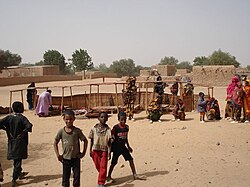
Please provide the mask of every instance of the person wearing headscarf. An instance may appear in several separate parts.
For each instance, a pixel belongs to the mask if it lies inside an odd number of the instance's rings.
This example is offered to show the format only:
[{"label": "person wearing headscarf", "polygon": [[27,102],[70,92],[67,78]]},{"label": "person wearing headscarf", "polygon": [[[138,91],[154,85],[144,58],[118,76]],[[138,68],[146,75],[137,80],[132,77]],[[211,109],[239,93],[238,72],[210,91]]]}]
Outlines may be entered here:
[{"label": "person wearing headscarf", "polygon": [[47,117],[49,114],[49,109],[52,105],[52,99],[51,92],[53,91],[49,90],[47,90],[45,91],[39,95],[38,102],[36,108],[36,114],[40,117]]},{"label": "person wearing headscarf", "polygon": [[249,84],[250,80],[246,80],[248,81],[245,81],[245,86],[243,88],[244,93],[243,100],[244,113],[245,121],[246,123],[250,121],[250,86]]},{"label": "person wearing headscarf", "polygon": [[29,110],[33,110],[34,104],[33,105],[34,101],[34,98],[37,91],[36,91],[35,87],[35,83],[33,82],[28,86],[27,90],[27,94],[26,97],[27,95],[28,108]]},{"label": "person wearing headscarf", "polygon": [[237,123],[240,122],[241,118],[241,112],[243,104],[243,92],[242,83],[240,82],[239,81],[236,85],[236,86],[233,92],[232,99],[233,108],[233,112],[232,119],[235,120],[231,122],[233,123]]},{"label": "person wearing headscarf", "polygon": [[176,105],[175,105],[172,113],[174,117],[174,120],[185,120],[185,105],[181,99],[178,99]]},{"label": "person wearing headscarf", "polygon": [[228,86],[226,91],[227,91],[226,103],[225,112],[225,118],[230,119],[232,119],[233,109],[232,98],[234,90],[236,86],[236,85],[240,80],[238,76],[234,76],[232,79],[232,81]]}]

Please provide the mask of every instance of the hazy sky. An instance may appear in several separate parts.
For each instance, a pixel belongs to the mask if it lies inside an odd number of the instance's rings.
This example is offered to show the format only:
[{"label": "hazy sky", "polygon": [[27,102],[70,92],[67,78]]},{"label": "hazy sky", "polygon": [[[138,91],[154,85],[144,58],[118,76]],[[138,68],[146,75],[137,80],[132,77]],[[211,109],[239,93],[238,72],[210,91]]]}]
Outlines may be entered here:
[{"label": "hazy sky", "polygon": [[134,60],[136,65],[150,66],[159,63],[162,58],[172,56],[179,60],[179,62],[186,61],[193,63],[193,59],[197,56],[209,56],[216,50],[220,49],[224,52],[228,52],[236,58],[240,62],[242,66],[250,65],[250,0],[132,0],[38,0],[0,0],[0,49],[9,50],[22,56],[22,63],[34,63],[43,59],[44,52],[52,49],[57,50],[64,55],[66,59],[71,58],[73,52],[77,49],[86,49],[92,58],[95,66],[101,63],[105,63],[109,66],[113,61],[126,58],[130,58]]}]

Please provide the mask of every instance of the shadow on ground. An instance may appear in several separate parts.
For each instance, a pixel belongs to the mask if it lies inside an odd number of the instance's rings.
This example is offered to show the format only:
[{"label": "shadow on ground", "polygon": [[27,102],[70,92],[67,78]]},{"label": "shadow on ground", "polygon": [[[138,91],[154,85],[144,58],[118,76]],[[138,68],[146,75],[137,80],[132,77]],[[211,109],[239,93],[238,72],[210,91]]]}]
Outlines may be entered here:
[{"label": "shadow on ground", "polygon": [[[23,180],[22,181],[20,180],[16,181],[18,182],[18,186],[26,185],[31,184],[32,184],[32,186],[36,184],[37,183],[45,182],[47,183],[46,185],[50,186],[49,183],[50,180],[54,180],[62,177],[62,174],[59,174],[55,175],[44,175],[28,176]],[[11,186],[11,182],[7,182],[9,183],[2,184],[2,187],[9,187]]]},{"label": "shadow on ground", "polygon": [[[121,187],[124,186],[129,187],[133,187],[134,185],[135,184],[130,184],[134,181],[132,175],[128,175],[130,176],[126,176],[118,178],[115,179],[115,182],[110,184],[110,183],[105,185],[105,186],[109,186],[118,185]],[[139,175],[145,176],[145,179],[142,180],[147,180],[147,178],[159,175],[165,175],[169,174],[169,171],[153,171],[149,172],[142,173]]]}]

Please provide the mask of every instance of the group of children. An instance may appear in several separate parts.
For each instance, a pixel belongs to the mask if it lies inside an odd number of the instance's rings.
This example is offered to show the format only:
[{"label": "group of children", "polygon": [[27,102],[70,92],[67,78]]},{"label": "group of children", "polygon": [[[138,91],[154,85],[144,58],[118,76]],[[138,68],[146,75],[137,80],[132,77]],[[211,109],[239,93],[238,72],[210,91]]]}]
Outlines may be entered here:
[{"label": "group of children", "polygon": [[[118,161],[118,158],[122,155],[127,162],[128,160],[133,174],[133,179],[145,179],[144,177],[137,175],[132,155],[133,150],[130,145],[128,139],[129,126],[126,123],[127,116],[125,112],[121,111],[118,114],[118,121],[120,122],[111,129],[106,123],[108,120],[108,114],[105,112],[100,112],[98,118],[99,122],[91,129],[88,137],[90,140],[90,155],[98,172],[98,186],[103,187],[107,181],[110,182],[116,182],[112,178],[112,172]],[[63,168],[62,175],[62,186],[66,187],[70,187],[70,182],[71,168],[73,172],[73,187],[80,187],[80,160],[86,155],[88,144],[88,140],[79,127],[74,126],[75,116],[73,110],[69,109],[64,111],[63,118],[65,125],[62,129],[60,129],[55,137],[54,146],[54,150],[58,160],[62,163]],[[7,116],[0,120],[0,128],[6,131],[8,138],[8,152],[7,159],[14,161],[13,166],[12,187],[18,186],[17,179],[23,179],[29,172],[22,172],[22,160],[28,157],[27,151],[28,143],[28,132],[32,132],[32,125],[26,117],[22,115],[24,108],[22,102],[14,102],[12,106],[14,113]],[[107,173],[108,160],[111,159],[111,151],[113,154],[108,174]],[[3,174],[0,162],[0,182],[3,181]],[[61,140],[62,146],[62,151],[59,151],[58,144]],[[83,151],[80,150],[80,141],[83,142]]]}]

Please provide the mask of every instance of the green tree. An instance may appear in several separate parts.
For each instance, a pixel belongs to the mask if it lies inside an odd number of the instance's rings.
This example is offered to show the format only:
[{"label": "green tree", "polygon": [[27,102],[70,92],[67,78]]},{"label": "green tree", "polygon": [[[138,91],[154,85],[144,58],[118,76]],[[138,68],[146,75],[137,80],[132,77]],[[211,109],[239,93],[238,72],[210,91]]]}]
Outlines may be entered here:
[{"label": "green tree", "polygon": [[161,60],[159,64],[160,65],[177,65],[178,63],[178,59],[176,59],[172,56],[170,57],[166,57],[166,56],[162,59]]},{"label": "green tree", "polygon": [[214,51],[209,57],[201,56],[203,57],[195,57],[194,62],[194,66],[201,65],[234,65],[235,67],[239,67],[240,63],[236,61],[236,58],[229,53],[228,52],[224,52],[219,49],[218,51]]},{"label": "green tree", "polygon": [[44,60],[43,61],[43,65],[58,65],[59,67],[59,69],[61,73],[65,73],[65,66],[66,68],[65,57],[61,53],[56,50],[49,50],[45,52],[43,56]]},{"label": "green tree", "polygon": [[250,70],[250,65],[247,65],[246,67],[249,72]]},{"label": "green tree", "polygon": [[118,61],[115,61],[111,64],[109,68],[110,72],[116,73],[118,77],[127,76],[134,76],[138,75],[138,69],[140,68],[136,69],[134,61],[131,59],[122,59]]},{"label": "green tree", "polygon": [[212,55],[210,57],[209,55],[209,60],[211,65],[234,65],[235,67],[239,67],[240,63],[236,61],[236,57],[231,55],[231,54],[227,52],[223,52],[219,49],[218,51],[214,51]]},{"label": "green tree", "polygon": [[21,56],[17,54],[12,54],[9,50],[3,51],[5,50],[0,50],[0,70],[1,70],[9,66],[16,66],[20,64],[22,60]]},{"label": "green tree", "polygon": [[109,67],[107,67],[105,63],[103,63],[99,64],[96,68],[95,66],[95,70],[100,71],[104,73],[108,73],[109,71]]},{"label": "green tree", "polygon": [[72,55],[72,59],[69,59],[72,61],[72,65],[73,64],[76,71],[83,71],[91,69],[94,67],[93,64],[92,59],[89,55],[87,51],[88,50],[79,49],[81,50],[76,50]]},{"label": "green tree", "polygon": [[44,65],[44,61],[42,60],[40,61],[35,63],[36,66]]},{"label": "green tree", "polygon": [[210,63],[208,58],[204,56],[200,56],[202,57],[195,57],[194,61],[193,59],[194,64],[192,65],[196,66],[205,65],[209,65]]},{"label": "green tree", "polygon": [[178,64],[177,63],[177,67],[176,65],[177,69],[187,69],[191,71],[192,71],[192,67],[193,67],[190,62],[186,61],[184,61],[182,62]]}]

